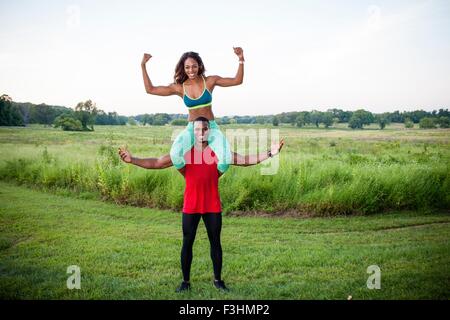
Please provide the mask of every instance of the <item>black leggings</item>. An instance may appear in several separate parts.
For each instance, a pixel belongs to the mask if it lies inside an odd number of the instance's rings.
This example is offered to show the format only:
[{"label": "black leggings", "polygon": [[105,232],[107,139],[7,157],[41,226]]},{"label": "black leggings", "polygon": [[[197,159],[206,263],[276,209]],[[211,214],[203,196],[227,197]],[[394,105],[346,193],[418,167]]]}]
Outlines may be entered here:
[{"label": "black leggings", "polygon": [[189,281],[190,277],[190,270],[193,256],[192,251],[198,225],[202,216],[205,225],[210,243],[210,253],[213,265],[215,280],[221,280],[222,258],[222,250],[220,240],[220,235],[222,224],[222,218],[221,213],[193,214],[189,214],[183,213],[182,216],[183,242],[181,253],[181,265],[184,281]]}]

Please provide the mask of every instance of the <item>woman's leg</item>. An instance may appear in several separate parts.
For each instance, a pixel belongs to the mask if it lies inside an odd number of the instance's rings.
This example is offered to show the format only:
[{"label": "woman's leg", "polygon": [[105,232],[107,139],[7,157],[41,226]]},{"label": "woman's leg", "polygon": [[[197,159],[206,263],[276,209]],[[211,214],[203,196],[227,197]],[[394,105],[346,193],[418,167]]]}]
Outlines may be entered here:
[{"label": "woman's leg", "polygon": [[218,169],[222,174],[228,169],[230,164],[231,164],[232,160],[231,148],[229,143],[225,136],[221,131],[217,124],[214,120],[210,120],[210,131],[208,137],[208,143],[211,148],[217,156],[218,160]]},{"label": "woman's leg", "polygon": [[210,243],[210,253],[213,264],[213,268],[214,272],[215,280],[221,280],[222,260],[222,249],[221,245],[220,236],[222,224],[222,217],[221,213],[209,213],[202,215],[207,231],[208,236]]},{"label": "woman's leg", "polygon": [[189,122],[185,129],[179,133],[171,147],[170,154],[171,159],[174,166],[178,170],[184,167],[186,163],[184,157],[185,153],[191,149],[194,144],[194,139],[193,122]]},{"label": "woman's leg", "polygon": [[196,234],[197,229],[200,219],[200,214],[187,214],[183,213],[182,216],[183,243],[181,253],[181,265],[183,276],[185,282],[189,282],[190,278],[190,272],[192,260],[193,256],[192,249]]}]

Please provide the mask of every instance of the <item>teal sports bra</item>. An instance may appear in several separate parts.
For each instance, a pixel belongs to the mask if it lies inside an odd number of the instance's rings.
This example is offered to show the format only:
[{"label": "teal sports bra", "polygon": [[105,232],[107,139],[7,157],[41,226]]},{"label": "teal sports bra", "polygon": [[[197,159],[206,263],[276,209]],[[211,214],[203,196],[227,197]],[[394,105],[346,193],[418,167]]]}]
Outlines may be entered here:
[{"label": "teal sports bra", "polygon": [[186,106],[190,109],[195,109],[204,107],[209,106],[212,104],[212,95],[210,91],[206,88],[206,82],[204,77],[202,76],[204,84],[204,90],[202,94],[199,98],[195,99],[190,98],[187,94],[185,89],[184,82],[183,85],[183,90],[184,94],[183,96],[183,100]]}]

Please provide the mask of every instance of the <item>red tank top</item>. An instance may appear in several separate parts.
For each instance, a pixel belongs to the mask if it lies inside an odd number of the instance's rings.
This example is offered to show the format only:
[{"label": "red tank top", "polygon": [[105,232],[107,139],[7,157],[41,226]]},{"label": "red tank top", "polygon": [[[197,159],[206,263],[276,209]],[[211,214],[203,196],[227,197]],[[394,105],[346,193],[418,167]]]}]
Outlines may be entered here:
[{"label": "red tank top", "polygon": [[194,147],[184,155],[186,163],[185,168],[185,179],[186,183],[184,197],[183,213],[221,213],[221,206],[218,188],[218,179],[217,158],[215,154],[208,145],[203,151],[198,150]]}]

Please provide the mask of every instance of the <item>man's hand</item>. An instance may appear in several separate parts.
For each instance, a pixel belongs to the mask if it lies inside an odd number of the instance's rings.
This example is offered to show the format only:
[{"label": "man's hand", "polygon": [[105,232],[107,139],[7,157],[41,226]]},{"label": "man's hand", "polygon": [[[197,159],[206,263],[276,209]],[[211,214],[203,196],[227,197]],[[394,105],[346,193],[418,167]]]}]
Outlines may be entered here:
[{"label": "man's hand", "polygon": [[124,149],[121,147],[119,147],[119,154],[122,160],[127,163],[131,163],[131,158],[132,158],[131,154],[128,150]]},{"label": "man's hand", "polygon": [[272,144],[271,148],[271,152],[272,156],[274,156],[278,154],[282,148],[284,144],[284,139],[285,138],[281,139],[279,143]]},{"label": "man's hand", "polygon": [[145,65],[148,62],[152,56],[151,54],[146,53],[145,52],[142,60],[141,65]]},{"label": "man's hand", "polygon": [[[232,152],[233,159],[232,161],[232,165],[241,166],[248,166],[255,165],[270,158],[269,156],[269,152],[267,151],[259,154],[249,155],[244,156],[239,154],[235,152]],[[278,154],[282,148],[284,144],[284,139],[281,139],[279,143],[272,144],[270,151],[272,157]]]},{"label": "man's hand", "polygon": [[233,47],[234,51],[234,52],[239,58],[239,60],[244,60],[243,51],[244,50],[240,47]]}]

